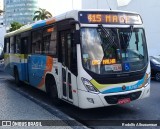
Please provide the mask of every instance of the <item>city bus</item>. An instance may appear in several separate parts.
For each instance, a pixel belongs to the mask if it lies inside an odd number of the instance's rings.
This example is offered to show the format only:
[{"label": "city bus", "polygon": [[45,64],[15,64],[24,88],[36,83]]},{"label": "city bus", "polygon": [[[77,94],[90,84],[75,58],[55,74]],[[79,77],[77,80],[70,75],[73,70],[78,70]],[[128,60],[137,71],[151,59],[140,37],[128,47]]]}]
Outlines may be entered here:
[{"label": "city bus", "polygon": [[142,19],[140,15],[136,13],[124,11],[102,10],[72,10],[61,15],[45,20],[41,20],[29,25],[26,25],[15,31],[6,34],[5,36],[4,53],[5,71],[12,75],[15,79],[15,83],[20,86],[22,83],[26,83],[43,91],[50,95],[51,100],[63,100],[80,108],[84,109],[101,107],[113,105],[130,103],[132,101],[148,97],[150,94],[150,76],[151,76],[145,32]]}]

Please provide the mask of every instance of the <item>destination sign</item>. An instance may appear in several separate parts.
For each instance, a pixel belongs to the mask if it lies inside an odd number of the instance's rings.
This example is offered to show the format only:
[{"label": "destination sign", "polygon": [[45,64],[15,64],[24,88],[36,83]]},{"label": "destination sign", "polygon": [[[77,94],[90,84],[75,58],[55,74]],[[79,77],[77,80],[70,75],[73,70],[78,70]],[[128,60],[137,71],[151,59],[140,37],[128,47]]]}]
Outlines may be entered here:
[{"label": "destination sign", "polygon": [[79,19],[80,23],[89,24],[142,24],[142,22],[141,17],[137,14],[128,13],[118,12],[79,12]]}]

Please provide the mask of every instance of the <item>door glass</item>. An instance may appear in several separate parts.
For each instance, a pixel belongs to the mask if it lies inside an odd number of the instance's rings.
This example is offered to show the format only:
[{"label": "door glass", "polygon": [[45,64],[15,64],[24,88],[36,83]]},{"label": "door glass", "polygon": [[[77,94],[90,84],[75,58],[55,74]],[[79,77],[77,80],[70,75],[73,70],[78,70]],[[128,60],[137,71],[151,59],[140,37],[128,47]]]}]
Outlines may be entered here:
[{"label": "door glass", "polygon": [[27,50],[28,46],[27,48],[28,44],[28,37],[24,37],[26,38],[22,38],[22,44],[21,42],[22,49],[21,54],[27,54],[28,52],[28,48]]},{"label": "door glass", "polygon": [[61,36],[62,51],[62,65],[64,65],[65,67],[66,63],[65,52],[65,38],[63,33]]},{"label": "door glass", "polygon": [[64,98],[69,100],[73,99],[72,92],[72,74],[71,76],[73,62],[75,62],[77,61],[72,59],[73,55],[73,52],[75,55],[75,50],[73,50],[72,42],[71,33],[70,31],[63,31],[65,32],[61,32],[60,36],[61,40],[61,52],[60,57],[62,60],[62,86],[63,96]]},{"label": "door glass", "polygon": [[69,34],[67,34],[67,47],[68,45],[67,49],[68,47],[67,51],[68,50],[67,54],[67,58],[69,59],[67,59],[68,65],[68,69],[72,68],[71,67],[71,35]]}]

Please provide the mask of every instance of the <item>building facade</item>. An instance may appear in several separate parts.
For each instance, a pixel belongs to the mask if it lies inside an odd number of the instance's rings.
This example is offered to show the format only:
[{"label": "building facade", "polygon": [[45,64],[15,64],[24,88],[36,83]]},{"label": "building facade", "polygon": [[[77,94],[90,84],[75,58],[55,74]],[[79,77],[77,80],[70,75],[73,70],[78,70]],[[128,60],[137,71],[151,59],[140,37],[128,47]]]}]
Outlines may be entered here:
[{"label": "building facade", "polygon": [[160,23],[160,16],[159,18],[158,14],[160,11],[160,0],[142,0],[132,0],[128,5],[120,7],[118,7],[118,9],[123,10],[132,11],[137,12],[142,16],[146,32],[146,36],[148,45],[149,55],[160,55]]},{"label": "building facade", "polygon": [[34,22],[33,21],[34,13],[37,9],[38,11],[38,0],[4,0],[4,8],[5,12],[4,17],[5,21],[4,21],[6,26],[8,26],[14,21],[18,22],[22,24],[26,24]]},{"label": "building facade", "polygon": [[3,23],[3,16],[0,16],[0,48],[3,46],[4,42],[4,36],[6,33],[6,29]]},{"label": "building facade", "polygon": [[3,2],[4,1],[0,0],[0,10],[3,10]]}]

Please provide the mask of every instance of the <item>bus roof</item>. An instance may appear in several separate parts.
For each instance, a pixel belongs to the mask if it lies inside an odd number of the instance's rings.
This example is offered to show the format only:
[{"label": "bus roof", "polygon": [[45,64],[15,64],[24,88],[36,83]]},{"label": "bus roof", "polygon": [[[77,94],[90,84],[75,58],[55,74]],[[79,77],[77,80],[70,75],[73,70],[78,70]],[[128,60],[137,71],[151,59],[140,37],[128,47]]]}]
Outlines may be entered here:
[{"label": "bus roof", "polygon": [[21,33],[29,30],[36,29],[36,28],[51,24],[65,19],[72,18],[76,20],[78,20],[78,12],[82,11],[89,12],[116,12],[127,13],[136,14],[140,15],[138,13],[134,12],[123,11],[117,10],[106,10],[102,9],[104,10],[100,9],[87,9],[83,10],[72,10],[57,16],[50,18],[46,20],[41,20],[34,23],[22,26],[21,28],[12,32],[7,33],[5,36],[6,37],[7,37]]}]

